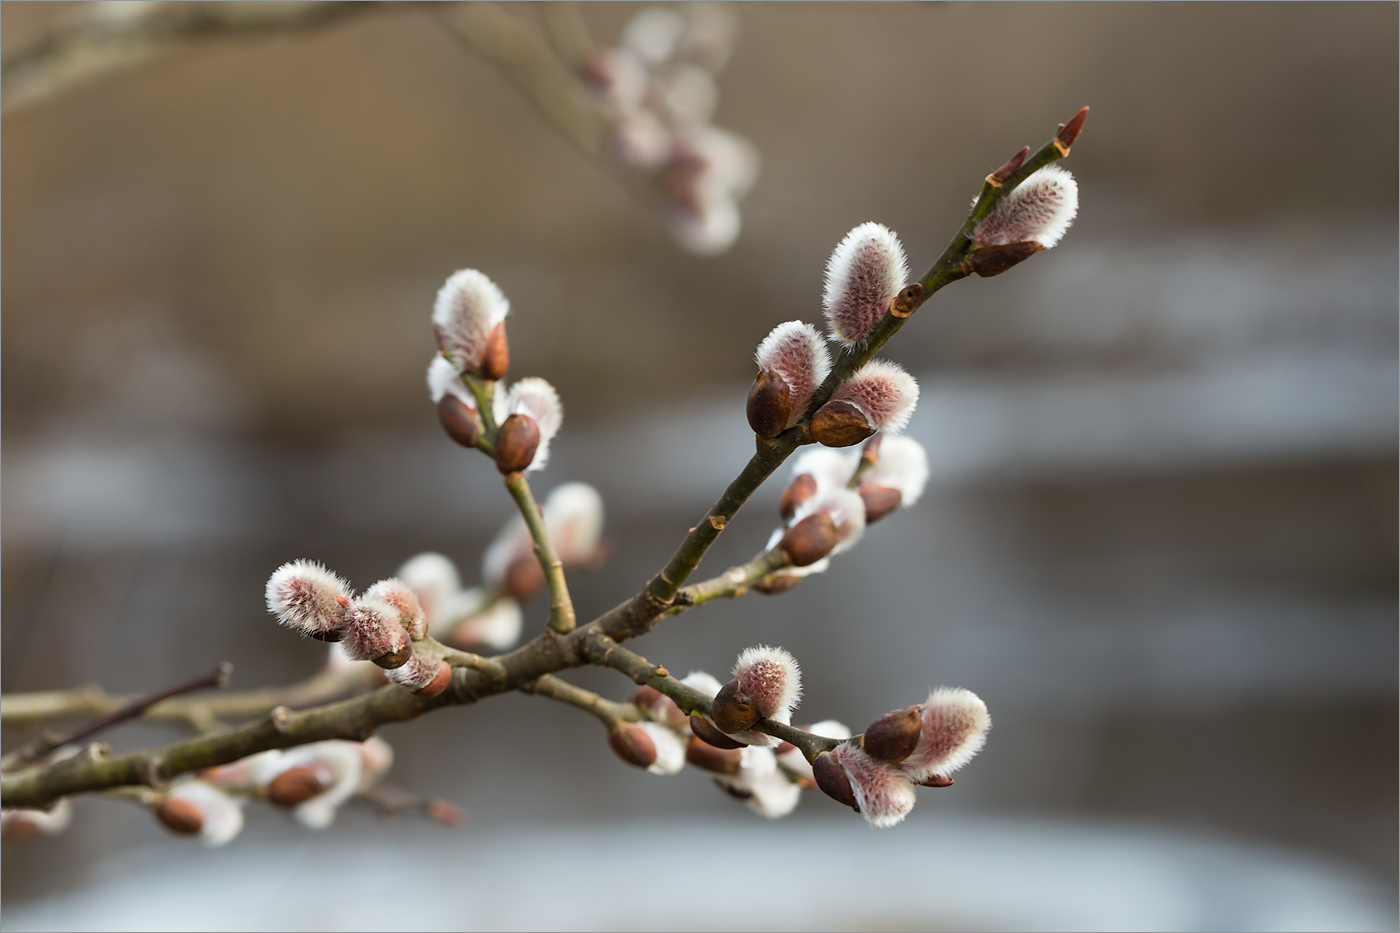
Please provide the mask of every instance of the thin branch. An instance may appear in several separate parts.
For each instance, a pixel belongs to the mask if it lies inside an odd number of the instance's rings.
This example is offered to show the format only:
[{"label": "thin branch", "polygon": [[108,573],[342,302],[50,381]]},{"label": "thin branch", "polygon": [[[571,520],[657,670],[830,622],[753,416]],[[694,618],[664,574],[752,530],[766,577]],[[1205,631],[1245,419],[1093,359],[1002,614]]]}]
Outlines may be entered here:
[{"label": "thin branch", "polygon": [[606,727],[611,728],[621,722],[636,722],[644,718],[634,704],[610,701],[593,692],[569,683],[553,675],[547,674],[519,688],[520,692],[544,696],[589,712],[600,720]]},{"label": "thin branch", "polygon": [[574,630],[576,623],[576,614],[569,594],[563,566],[523,473],[515,472],[505,476],[505,484],[516,503],[528,529],[534,545],[534,553],[544,573],[550,601],[549,629],[560,634],[566,634]]},{"label": "thin branch", "polygon": [[[649,685],[672,699],[685,713],[698,713],[707,717],[712,715],[712,698],[672,677],[665,668],[654,664],[635,652],[621,646],[606,636],[596,634],[587,641],[588,656],[595,664],[612,668],[626,675],[639,685]],[[843,741],[817,735],[765,718],[753,726],[754,730],[790,743],[800,749],[809,761],[822,751],[829,751]]]},{"label": "thin branch", "polygon": [[341,18],[381,8],[379,3],[326,0],[292,0],[278,3],[206,2],[157,3],[143,6],[99,3],[85,4],[69,22],[32,45],[7,55],[0,69],[0,101],[6,111],[33,104],[87,82],[217,38],[250,36],[315,28]]},{"label": "thin branch", "polygon": [[672,607],[667,611],[667,615],[676,615],[719,598],[735,598],[743,595],[750,589],[790,563],[785,555],[776,548],[763,552],[746,564],[733,567],[718,576],[684,587],[679,591]]},{"label": "thin branch", "polygon": [[33,763],[56,748],[79,741],[120,723],[140,716],[148,709],[164,700],[212,687],[225,687],[234,667],[228,662],[223,662],[213,670],[165,689],[129,701],[118,708],[84,725],[62,733],[44,733],[37,739],[0,759],[0,768],[9,769]]}]

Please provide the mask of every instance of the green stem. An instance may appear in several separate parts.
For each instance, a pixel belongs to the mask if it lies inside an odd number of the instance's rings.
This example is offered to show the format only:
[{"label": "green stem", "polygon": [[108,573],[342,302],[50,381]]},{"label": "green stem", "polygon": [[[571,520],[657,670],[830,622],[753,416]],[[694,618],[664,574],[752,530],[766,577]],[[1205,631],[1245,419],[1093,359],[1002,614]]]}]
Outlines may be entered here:
[{"label": "green stem", "polygon": [[719,598],[733,598],[744,595],[750,588],[760,583],[776,571],[788,565],[788,558],[775,548],[761,553],[747,564],[735,566],[718,576],[682,588],[667,614],[676,615]]},{"label": "green stem", "polygon": [[523,473],[515,472],[505,476],[505,484],[516,502],[534,543],[534,553],[544,573],[550,600],[549,629],[560,634],[567,634],[575,629],[576,615],[568,590],[562,562],[555,549],[538,507]]},{"label": "green stem", "polygon": [[633,704],[610,701],[593,692],[569,683],[553,675],[547,674],[519,688],[520,692],[540,695],[586,711],[597,717],[606,727],[611,729],[621,722],[637,722],[644,718]]}]

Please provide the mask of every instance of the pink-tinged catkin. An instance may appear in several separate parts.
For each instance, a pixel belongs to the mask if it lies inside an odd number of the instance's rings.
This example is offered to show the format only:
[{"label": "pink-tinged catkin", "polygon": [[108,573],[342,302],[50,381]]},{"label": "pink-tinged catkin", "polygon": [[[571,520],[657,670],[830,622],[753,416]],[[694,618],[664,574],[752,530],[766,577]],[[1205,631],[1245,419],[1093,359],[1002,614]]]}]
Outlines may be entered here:
[{"label": "pink-tinged catkin", "polygon": [[761,716],[789,721],[791,713],[801,695],[801,682],[799,666],[791,654],[782,648],[765,646],[756,646],[744,650],[738,657],[734,670],[741,698],[753,706]]},{"label": "pink-tinged catkin", "polygon": [[914,781],[923,782],[935,775],[946,776],[968,763],[984,745],[991,722],[985,703],[975,694],[965,689],[940,687],[932,691],[923,707],[921,733],[914,752],[899,765]]},{"label": "pink-tinged catkin", "polygon": [[389,680],[416,693],[439,694],[446,686],[446,677],[451,675],[442,673],[447,665],[436,653],[424,650],[415,650],[404,665],[387,672]]},{"label": "pink-tinged catkin", "polygon": [[368,598],[376,598],[384,601],[397,610],[401,624],[412,640],[420,640],[426,636],[427,628],[426,614],[421,607],[414,591],[405,581],[397,578],[389,578],[375,583],[364,595]]},{"label": "pink-tinged catkin", "polygon": [[1077,213],[1078,205],[1077,183],[1069,171],[1050,164],[1033,173],[1001,200],[988,216],[974,228],[971,238],[978,246],[1003,246],[1016,243],[1035,242],[1047,249],[1055,246],[1069,228]]},{"label": "pink-tinged catkin", "polygon": [[820,493],[797,508],[794,513],[790,524],[794,526],[809,516],[820,513],[830,516],[838,536],[835,544],[827,554],[833,555],[840,554],[858,543],[866,527],[864,502],[856,491],[841,487],[837,487]]},{"label": "pink-tinged catkin", "polygon": [[911,438],[903,436],[888,436],[881,441],[876,462],[863,476],[861,485],[885,486],[898,490],[901,496],[900,506],[907,508],[915,504],[923,494],[929,475],[929,466],[926,452],[921,444]]},{"label": "pink-tinged catkin", "polygon": [[532,459],[526,469],[533,471],[541,469],[547,464],[550,442],[560,429],[562,422],[562,405],[557,392],[546,380],[536,377],[529,377],[517,381],[504,393],[498,388],[495,398],[495,417],[498,424],[502,424],[512,414],[526,415],[533,419],[539,430],[539,440]]},{"label": "pink-tinged catkin", "polygon": [[353,601],[345,613],[342,643],[347,655],[355,660],[370,660],[383,664],[385,659],[395,659],[395,655],[404,655],[400,662],[389,666],[399,666],[407,659],[410,639],[400,620],[399,609],[382,599],[365,596]]},{"label": "pink-tinged catkin", "polygon": [[832,396],[832,401],[847,401],[858,408],[873,428],[891,433],[897,433],[906,427],[917,404],[920,390],[915,379],[901,367],[894,363],[882,360],[871,360],[837,388]]},{"label": "pink-tinged catkin", "polygon": [[757,348],[756,361],[760,371],[776,371],[783,379],[790,390],[788,428],[798,422],[803,416],[812,397],[831,371],[831,361],[829,351],[817,330],[809,324],[799,321],[791,321],[776,326]]},{"label": "pink-tinged catkin", "polygon": [[471,269],[458,271],[449,277],[437,295],[432,316],[435,333],[439,347],[459,372],[476,372],[481,368],[491,333],[496,326],[504,321],[509,312],[509,302],[497,285],[481,272]]},{"label": "pink-tinged catkin", "polygon": [[283,624],[305,635],[331,640],[343,630],[346,609],[352,595],[347,583],[318,563],[307,560],[297,560],[280,566],[268,580],[265,593],[268,610]]},{"label": "pink-tinged catkin", "polygon": [[914,784],[906,774],[873,758],[856,746],[843,743],[830,753],[841,766],[849,780],[859,811],[869,824],[878,828],[887,828],[900,823],[912,809],[916,801]]},{"label": "pink-tinged catkin", "polygon": [[907,263],[903,248],[896,234],[881,224],[870,222],[854,228],[837,246],[827,262],[823,305],[833,336],[846,345],[862,344],[886,313],[892,299],[901,289],[908,276]]}]

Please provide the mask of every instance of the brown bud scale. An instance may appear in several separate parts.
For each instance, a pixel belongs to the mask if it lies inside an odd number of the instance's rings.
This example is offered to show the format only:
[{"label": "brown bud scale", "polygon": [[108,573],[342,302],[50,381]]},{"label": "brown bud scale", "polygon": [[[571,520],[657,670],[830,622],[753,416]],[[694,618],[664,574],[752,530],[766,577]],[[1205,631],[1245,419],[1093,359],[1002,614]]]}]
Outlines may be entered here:
[{"label": "brown bud scale", "polygon": [[742,759],[742,752],[738,749],[720,749],[693,735],[687,745],[686,758],[689,763],[714,773],[733,774],[739,771]]},{"label": "brown bud scale", "polygon": [[608,737],[609,744],[617,755],[628,763],[640,768],[646,768],[655,762],[657,753],[654,742],[648,734],[638,724],[628,724],[610,731]]},{"label": "brown bud scale", "polygon": [[777,572],[765,578],[754,586],[755,590],[766,595],[776,595],[788,591],[802,581],[803,577],[799,574],[788,572]]},{"label": "brown bud scale", "polygon": [[757,709],[743,699],[739,693],[738,682],[736,678],[724,685],[717,694],[712,704],[712,719],[715,725],[720,731],[731,735],[748,730],[762,718]]},{"label": "brown bud scale", "polygon": [[517,558],[507,568],[503,584],[505,593],[521,603],[541,590],[546,582],[544,572],[535,556],[531,553]]},{"label": "brown bud scale", "polygon": [[518,413],[510,415],[500,427],[497,436],[495,450],[495,460],[499,471],[504,475],[525,470],[532,463],[540,441],[540,430],[536,421],[530,416]]},{"label": "brown bud scale", "polygon": [[817,786],[828,796],[858,812],[859,810],[849,778],[840,764],[829,752],[822,752],[812,761],[813,773]]},{"label": "brown bud scale", "polygon": [[446,393],[438,403],[438,415],[441,426],[450,438],[464,447],[475,447],[481,439],[484,429],[479,416],[474,409],[470,408],[461,399]]},{"label": "brown bud scale", "polygon": [[384,669],[397,669],[407,663],[413,652],[412,643],[407,643],[397,650],[388,652],[380,657],[373,659],[373,663]]},{"label": "brown bud scale", "polygon": [[689,719],[691,731],[696,738],[718,749],[728,750],[744,748],[743,744],[732,739],[719,730],[716,726],[698,714],[692,714]]},{"label": "brown bud scale", "polygon": [[840,541],[840,532],[830,515],[825,512],[818,512],[804,518],[787,530],[779,543],[779,547],[794,566],[801,567],[808,566],[826,557]]},{"label": "brown bud scale", "polygon": [[885,762],[896,763],[908,758],[918,744],[922,726],[922,708],[916,705],[884,714],[872,723],[861,738],[860,746],[872,757]]},{"label": "brown bud scale", "polygon": [[154,811],[159,821],[174,832],[185,835],[198,834],[203,826],[203,816],[199,809],[188,801],[172,797],[164,797]]},{"label": "brown bud scale", "polygon": [[937,788],[952,786],[955,783],[953,777],[935,774],[922,781],[916,782],[921,786]]},{"label": "brown bud scale", "polygon": [[859,492],[865,507],[865,518],[868,525],[898,509],[902,501],[902,494],[898,489],[871,484],[862,484]]},{"label": "brown bud scale", "polygon": [[487,380],[500,380],[506,373],[509,366],[509,349],[505,329],[505,322],[501,321],[495,325],[487,339],[480,367],[480,375]]},{"label": "brown bud scale", "polygon": [[813,439],[826,446],[840,448],[852,446],[873,435],[876,429],[870,425],[863,413],[853,404],[844,400],[834,400],[826,403],[813,415],[808,429]]},{"label": "brown bud scale", "polygon": [[755,433],[761,437],[768,438],[776,437],[786,429],[791,412],[791,390],[787,383],[776,371],[766,370],[758,374],[748,396],[746,410],[748,421]]},{"label": "brown bud scale", "polygon": [[899,318],[907,318],[913,313],[921,299],[924,291],[922,284],[917,282],[903,288],[891,301],[889,311],[892,316]]},{"label": "brown bud scale", "polygon": [[980,248],[971,253],[968,259],[969,270],[982,277],[990,277],[998,275],[1045,248],[1037,241],[1025,241],[1006,245]]},{"label": "brown bud scale", "polygon": [[292,768],[279,774],[267,785],[266,793],[268,801],[279,807],[292,808],[324,792],[329,785],[322,780],[320,771],[313,767],[308,766]]},{"label": "brown bud scale", "polygon": [[812,475],[804,473],[798,476],[784,489],[780,502],[780,515],[785,521],[793,515],[798,507],[815,495],[817,491],[817,484],[815,479]]}]

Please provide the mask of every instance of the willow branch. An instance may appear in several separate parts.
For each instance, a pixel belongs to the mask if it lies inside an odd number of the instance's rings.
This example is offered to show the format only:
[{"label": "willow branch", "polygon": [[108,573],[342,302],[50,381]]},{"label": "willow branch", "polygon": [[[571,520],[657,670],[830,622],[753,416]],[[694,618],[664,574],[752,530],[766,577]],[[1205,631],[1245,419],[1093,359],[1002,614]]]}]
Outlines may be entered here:
[{"label": "willow branch", "polygon": [[[214,719],[245,719],[265,714],[275,707],[303,708],[328,702],[382,684],[382,674],[370,665],[357,665],[342,671],[321,673],[300,683],[289,686],[225,693],[205,698],[182,697],[164,700],[142,711],[141,718],[154,721],[167,721],[199,724]],[[138,698],[131,695],[108,695],[99,687],[89,686],[68,690],[0,695],[0,720],[9,725],[22,725],[40,721],[72,717],[110,714]]]},{"label": "willow branch", "polygon": [[[712,716],[712,698],[672,677],[665,668],[652,663],[642,656],[618,644],[607,636],[595,634],[587,640],[588,656],[593,663],[611,668],[629,677],[637,684],[651,686],[672,699],[685,713]],[[752,729],[798,746],[809,761],[822,751],[828,751],[840,744],[841,740],[815,735],[789,725],[763,718]]]},{"label": "willow branch", "polygon": [[161,701],[207,688],[225,686],[233,669],[231,663],[223,662],[212,671],[148,695],[136,698],[84,725],[62,733],[46,733],[0,760],[0,768],[7,769],[27,764],[37,760],[56,748],[77,742],[122,722],[138,717],[148,709]]},{"label": "willow branch", "polygon": [[543,696],[589,712],[600,720],[605,727],[611,728],[621,722],[641,721],[643,717],[634,704],[611,701],[593,692],[569,683],[553,675],[545,675],[520,687],[520,692]]},{"label": "willow branch", "polygon": [[291,0],[277,3],[217,2],[159,3],[141,7],[98,3],[86,4],[66,25],[6,57],[0,69],[0,102],[7,111],[42,100],[89,81],[123,70],[217,38],[254,36],[315,28],[347,16],[375,10],[380,4],[313,0]]},{"label": "willow branch", "polygon": [[751,588],[761,583],[777,571],[789,565],[786,555],[776,548],[761,553],[748,563],[733,567],[718,576],[682,588],[678,593],[671,608],[667,611],[667,615],[676,615],[720,598],[735,598],[743,595]]},{"label": "willow branch", "polygon": [[576,625],[576,614],[569,594],[563,566],[523,473],[515,472],[505,476],[505,483],[516,503],[532,538],[534,553],[544,573],[550,601],[549,629],[563,635],[573,631]]},{"label": "willow branch", "polygon": [[568,73],[543,36],[523,20],[494,3],[475,2],[434,5],[430,7],[438,22],[457,39],[496,65],[509,79],[523,90],[541,113],[586,154],[596,157],[602,154],[606,126],[597,108],[576,79]]}]

